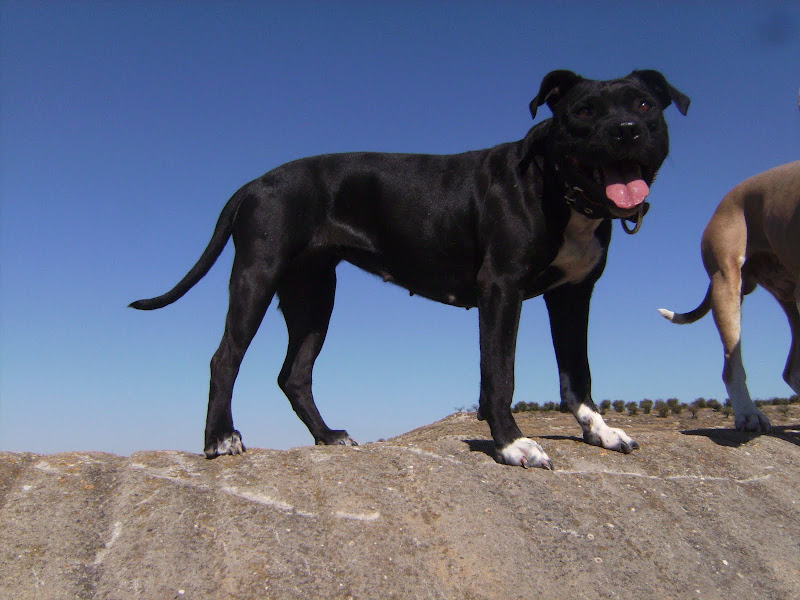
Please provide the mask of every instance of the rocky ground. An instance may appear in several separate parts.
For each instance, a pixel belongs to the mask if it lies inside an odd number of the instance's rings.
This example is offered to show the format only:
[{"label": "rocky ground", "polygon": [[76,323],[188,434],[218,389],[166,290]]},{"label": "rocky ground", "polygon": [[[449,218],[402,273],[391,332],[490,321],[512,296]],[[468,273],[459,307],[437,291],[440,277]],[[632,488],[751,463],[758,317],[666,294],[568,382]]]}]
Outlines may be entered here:
[{"label": "rocky ground", "polygon": [[140,452],[124,457],[100,453],[29,454],[0,452],[0,597],[18,599],[287,599],[476,599],[651,598],[791,599],[800,597],[800,404],[783,414],[775,407],[764,408],[775,426],[772,434],[743,434],[730,430],[732,420],[705,408],[695,420],[688,414],[667,417],[607,415],[609,424],[624,427],[642,446],[629,456],[585,445],[572,416],[553,412],[517,414],[523,432],[540,442],[555,463],[555,472],[505,467],[493,461],[488,428],[471,414],[458,414],[393,439],[352,448],[310,446],[285,451],[250,449],[245,456],[206,460],[200,455],[172,451]]}]

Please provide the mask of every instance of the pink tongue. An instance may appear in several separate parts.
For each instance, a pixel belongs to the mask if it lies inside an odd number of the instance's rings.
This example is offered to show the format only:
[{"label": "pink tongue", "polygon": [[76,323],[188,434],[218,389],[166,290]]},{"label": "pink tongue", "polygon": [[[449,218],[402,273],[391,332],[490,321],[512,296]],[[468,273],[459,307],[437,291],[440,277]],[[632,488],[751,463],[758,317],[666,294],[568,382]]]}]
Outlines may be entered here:
[{"label": "pink tongue", "polygon": [[629,209],[642,203],[649,193],[649,187],[641,177],[641,172],[638,166],[610,165],[604,168],[606,183],[606,195],[618,208]]}]

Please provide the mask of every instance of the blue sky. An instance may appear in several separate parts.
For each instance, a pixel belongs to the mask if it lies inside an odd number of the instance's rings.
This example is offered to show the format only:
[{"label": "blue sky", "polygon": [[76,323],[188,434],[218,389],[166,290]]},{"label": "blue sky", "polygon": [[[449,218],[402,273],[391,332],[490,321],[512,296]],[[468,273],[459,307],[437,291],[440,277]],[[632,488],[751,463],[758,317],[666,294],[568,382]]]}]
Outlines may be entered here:
[{"label": "blue sky", "polygon": [[[710,317],[692,326],[670,326],[656,308],[691,309],[701,300],[708,282],[699,257],[699,236],[719,200],[734,184],[764,169],[800,158],[800,7],[797,3],[693,2],[371,2],[0,2],[0,449],[23,451],[101,450],[125,454],[141,449],[173,448],[201,452],[207,398],[208,364],[222,334],[232,249],[228,248],[209,275],[177,304],[148,314],[125,308],[130,301],[164,292],[181,278],[204,249],[222,206],[240,185],[287,161],[307,155],[354,150],[454,153],[522,138],[532,124],[527,106],[548,71],[567,67],[589,78],[611,79],[637,68],[656,68],[693,100],[687,118],[668,108],[672,150],[649,197],[653,206],[639,235],[628,237],[615,225],[608,266],[594,293],[589,343],[595,399],[723,398],[721,345]],[[436,305],[342,264],[330,334],[315,371],[315,394],[326,421],[364,442],[393,436],[478,402],[477,312]],[[286,347],[285,326],[273,303],[244,362],[234,395],[234,419],[248,446],[284,448],[313,442],[275,383]],[[743,345],[751,390],[756,398],[791,394],[781,377],[790,339],[785,317],[773,299],[760,290],[745,301]],[[548,322],[541,298],[525,303],[517,350],[517,401],[558,401],[558,387]]]}]

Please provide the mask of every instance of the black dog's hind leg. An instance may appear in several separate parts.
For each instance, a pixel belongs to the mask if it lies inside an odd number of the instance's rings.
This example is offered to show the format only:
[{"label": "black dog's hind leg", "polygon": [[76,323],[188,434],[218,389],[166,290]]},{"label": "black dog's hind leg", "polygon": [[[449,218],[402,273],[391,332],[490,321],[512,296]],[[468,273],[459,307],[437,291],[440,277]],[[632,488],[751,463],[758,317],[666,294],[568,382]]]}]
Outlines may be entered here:
[{"label": "black dog's hind leg", "polygon": [[345,430],[332,430],[326,425],[315,404],[312,392],[312,374],[314,363],[324,343],[333,307],[336,283],[336,260],[326,257],[295,266],[282,280],[278,290],[280,306],[286,322],[289,338],[286,358],[278,379],[279,385],[286,395],[296,413],[307,427],[318,445],[326,444],[358,445]]},{"label": "black dog's hind leg", "polygon": [[591,396],[591,378],[588,358],[587,341],[589,306],[594,282],[585,281],[575,285],[565,285],[545,293],[544,297],[550,318],[552,337],[557,361],[560,380],[561,408],[572,412],[583,429],[584,440],[590,444],[613,450],[618,450],[626,454],[637,448],[638,444],[621,429],[612,428],[607,425],[596,408]]},{"label": "black dog's hind leg", "polygon": [[239,432],[234,429],[231,407],[233,387],[244,355],[259,327],[274,294],[276,275],[267,271],[261,263],[250,258],[243,259],[238,253],[234,259],[229,288],[230,298],[224,333],[218,349],[212,359],[208,410],[206,423],[204,452],[208,458],[229,454],[241,454],[245,449]]}]

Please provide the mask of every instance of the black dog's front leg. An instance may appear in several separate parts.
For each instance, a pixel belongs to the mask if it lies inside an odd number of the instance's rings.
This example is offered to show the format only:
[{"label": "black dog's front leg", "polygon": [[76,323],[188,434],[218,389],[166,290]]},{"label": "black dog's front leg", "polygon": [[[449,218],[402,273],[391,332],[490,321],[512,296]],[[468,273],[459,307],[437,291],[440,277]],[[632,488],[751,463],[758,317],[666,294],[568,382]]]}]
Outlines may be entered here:
[{"label": "black dog's front leg", "polygon": [[562,410],[570,409],[582,427],[584,439],[587,443],[609,449],[622,451],[626,454],[639,447],[623,430],[609,427],[597,410],[591,396],[591,377],[588,359],[587,342],[589,308],[594,282],[584,282],[576,285],[562,286],[544,294],[550,320],[553,343],[559,370],[561,403]]},{"label": "black dog's front leg", "polygon": [[537,466],[552,469],[552,462],[537,443],[523,436],[511,412],[511,405],[514,389],[514,367],[516,340],[522,302],[522,298],[517,286],[492,281],[482,286],[479,303],[480,346],[481,364],[481,385],[479,409],[479,417],[488,421],[500,460],[506,464],[527,467]]}]

